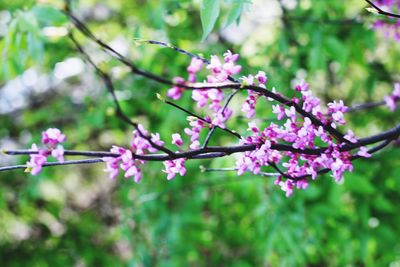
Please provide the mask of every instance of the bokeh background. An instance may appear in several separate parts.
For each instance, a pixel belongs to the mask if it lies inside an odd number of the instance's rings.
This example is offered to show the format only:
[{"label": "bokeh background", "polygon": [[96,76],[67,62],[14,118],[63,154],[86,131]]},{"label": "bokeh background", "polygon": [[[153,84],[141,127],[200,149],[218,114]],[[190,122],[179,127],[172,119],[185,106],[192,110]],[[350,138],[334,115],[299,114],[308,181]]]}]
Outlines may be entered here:
[{"label": "bokeh background", "polygon": [[[400,266],[400,192],[400,149],[393,144],[370,159],[355,161],[353,173],[347,174],[343,183],[337,185],[329,175],[321,175],[306,191],[298,191],[288,199],[270,178],[251,175],[237,176],[235,172],[203,173],[198,167],[231,167],[234,159],[189,161],[187,175],[167,182],[160,163],[149,163],[139,184],[121,177],[111,181],[103,171],[104,164],[48,168],[36,177],[19,170],[0,173],[0,266],[392,266]],[[335,1],[308,0],[256,1],[242,1],[244,9],[239,23],[224,27],[234,1],[221,1],[222,9],[216,27],[205,41],[201,41],[200,1],[79,0],[72,3],[73,10],[98,36],[142,68],[170,78],[184,75],[190,58],[174,51],[140,42],[140,38],[165,41],[206,57],[215,54],[222,55],[228,48],[240,54],[244,74],[265,70],[269,78],[268,87],[290,95],[294,83],[306,79],[315,93],[326,103],[335,99],[343,99],[347,105],[380,100],[392,91],[393,83],[399,79],[400,43],[370,28],[378,16],[366,11],[367,4],[361,0]],[[50,127],[59,127],[68,137],[66,148],[80,150],[108,150],[112,144],[128,145],[132,129],[116,118],[112,101],[100,79],[76,50],[66,35],[71,25],[59,10],[64,4],[58,0],[1,0],[0,5],[0,48],[2,59],[0,70],[0,149],[29,148],[33,142],[40,142],[40,132]],[[187,125],[186,115],[158,101],[155,93],[166,94],[167,87],[129,73],[128,69],[104,53],[96,45],[74,31],[86,50],[101,68],[111,74],[124,111],[153,131],[159,131],[166,141],[173,132],[182,132]],[[399,112],[392,113],[385,106],[347,115],[348,124],[342,130],[353,129],[358,136],[363,137],[392,127],[398,122]],[[260,102],[257,107],[258,122],[265,125],[274,118],[269,102]],[[229,120],[228,126],[242,133],[246,130],[248,121],[240,115]],[[0,166],[24,163],[29,158],[0,155]],[[222,133],[217,133],[211,143],[225,145],[234,141]],[[184,107],[195,110],[188,92],[179,102]],[[235,98],[231,105],[237,115],[245,94]]]}]

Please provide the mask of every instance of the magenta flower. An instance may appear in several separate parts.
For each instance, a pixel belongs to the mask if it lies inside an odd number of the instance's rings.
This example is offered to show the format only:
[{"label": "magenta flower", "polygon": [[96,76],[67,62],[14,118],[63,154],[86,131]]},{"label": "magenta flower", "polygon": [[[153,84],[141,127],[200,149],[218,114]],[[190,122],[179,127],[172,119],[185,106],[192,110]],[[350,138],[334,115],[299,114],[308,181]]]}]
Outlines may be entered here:
[{"label": "magenta flower", "polygon": [[66,136],[63,134],[62,134],[60,130],[56,128],[50,128],[43,132],[42,133],[42,143],[44,144],[48,144],[52,147],[53,147],[59,143],[63,142],[66,140]]},{"label": "magenta flower", "polygon": [[299,83],[301,84],[296,85],[295,90],[300,92],[304,91],[308,91],[309,87],[309,84],[304,81],[306,80],[303,80]]},{"label": "magenta flower", "polygon": [[176,134],[172,134],[172,144],[177,145],[179,147],[183,145],[183,141],[180,134],[178,133],[174,133]]},{"label": "magenta flower", "polygon": [[267,77],[265,72],[263,71],[259,71],[255,77],[258,81],[259,85],[263,85],[267,83]]}]

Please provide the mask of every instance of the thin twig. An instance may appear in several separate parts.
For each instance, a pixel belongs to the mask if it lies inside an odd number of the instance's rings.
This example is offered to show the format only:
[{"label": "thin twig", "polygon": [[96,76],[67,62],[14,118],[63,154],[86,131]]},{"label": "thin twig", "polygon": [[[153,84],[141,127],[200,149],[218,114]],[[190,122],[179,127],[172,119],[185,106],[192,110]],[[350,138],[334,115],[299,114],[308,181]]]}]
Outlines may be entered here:
[{"label": "thin twig", "polygon": [[[89,159],[75,160],[60,162],[49,162],[42,165],[42,167],[47,167],[65,165],[70,165],[87,164],[91,164],[103,162],[104,161],[100,158],[95,158],[93,159]],[[18,169],[25,169],[29,166],[25,165],[13,165],[15,166],[10,166],[0,167],[0,172],[2,171],[6,171]]]}]

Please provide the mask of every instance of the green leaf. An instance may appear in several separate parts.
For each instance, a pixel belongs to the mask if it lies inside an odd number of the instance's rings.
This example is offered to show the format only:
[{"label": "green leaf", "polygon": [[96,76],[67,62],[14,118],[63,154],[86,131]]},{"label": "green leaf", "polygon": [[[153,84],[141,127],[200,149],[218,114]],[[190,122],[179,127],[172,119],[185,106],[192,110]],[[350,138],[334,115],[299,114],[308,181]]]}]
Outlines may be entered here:
[{"label": "green leaf", "polygon": [[251,5],[252,3],[252,1],[246,0],[234,0],[228,12],[226,20],[223,27],[227,27],[233,23],[235,20],[238,25],[241,15],[245,9],[246,7],[246,5]]},{"label": "green leaf", "polygon": [[241,3],[234,3],[228,12],[226,21],[225,22],[223,28],[227,27],[233,23],[234,21],[238,21],[243,10],[243,4]]},{"label": "green leaf", "polygon": [[201,6],[200,14],[203,31],[202,41],[204,41],[213,29],[220,12],[220,4],[219,0],[203,0]]},{"label": "green leaf", "polygon": [[66,15],[61,12],[61,11],[50,6],[40,5],[36,6],[34,6],[31,11],[32,11],[32,14],[36,17],[38,21],[45,25],[58,26],[63,24],[67,22],[68,21]]}]

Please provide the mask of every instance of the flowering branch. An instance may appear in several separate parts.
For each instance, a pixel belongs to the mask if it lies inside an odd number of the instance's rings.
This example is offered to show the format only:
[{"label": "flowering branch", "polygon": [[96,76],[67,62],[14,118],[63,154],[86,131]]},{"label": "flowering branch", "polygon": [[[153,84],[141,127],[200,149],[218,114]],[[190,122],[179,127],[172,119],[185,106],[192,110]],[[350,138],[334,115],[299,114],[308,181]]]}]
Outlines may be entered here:
[{"label": "flowering branch", "polygon": [[[367,158],[400,136],[400,124],[389,130],[364,138],[357,138],[350,129],[345,134],[338,130],[338,125],[346,124],[344,114],[350,110],[342,101],[327,103],[327,113],[322,113],[321,100],[314,95],[304,80],[294,88],[294,95],[291,99],[272,89],[267,88],[267,76],[263,71],[237,79],[232,76],[240,73],[242,67],[236,63],[240,56],[227,50],[222,61],[216,56],[211,56],[211,60],[207,60],[177,47],[159,41],[145,41],[149,43],[168,47],[191,57],[191,62],[187,69],[189,78],[175,77],[172,81],[153,73],[141,69],[94,35],[85,24],[73,15],[68,5],[65,12],[78,30],[85,36],[130,69],[132,73],[172,87],[166,93],[168,98],[178,101],[185,92],[190,92],[195,103],[206,115],[200,115],[158,95],[163,102],[189,115],[189,127],[183,131],[190,139],[189,149],[181,149],[185,144],[179,132],[171,135],[171,144],[179,148],[175,152],[166,146],[158,133],[151,133],[140,124],[131,120],[124,112],[115,94],[115,90],[111,76],[97,66],[70,31],[69,37],[78,51],[96,71],[113,99],[117,116],[125,122],[134,127],[133,135],[129,147],[113,146],[109,152],[64,150],[62,144],[67,138],[59,129],[51,128],[42,133],[42,143],[44,147],[37,147],[35,143],[30,150],[2,150],[6,155],[29,155],[30,159],[26,165],[2,167],[0,171],[25,168],[34,175],[39,174],[43,167],[59,165],[105,162],[110,178],[115,178],[122,169],[125,177],[132,177],[136,183],[142,179],[142,166],[151,161],[162,161],[169,181],[178,174],[182,176],[186,174],[185,161],[190,160],[224,157],[237,153],[241,153],[236,162],[236,167],[230,168],[240,175],[246,172],[264,176],[277,176],[275,183],[290,197],[294,188],[303,189],[320,174],[331,172],[336,181],[340,181],[346,171],[353,171],[352,161],[362,157]],[[241,92],[247,93],[247,97],[241,109],[249,120],[256,115],[255,107],[259,99],[278,102],[272,108],[272,113],[276,114],[278,120],[287,120],[282,126],[271,122],[268,126],[260,128],[253,122],[248,123],[247,134],[240,134],[225,125],[234,112],[228,106],[233,97]],[[238,144],[226,146],[209,146],[208,144],[217,128],[222,130],[240,139]],[[400,96],[400,85],[396,84],[393,93],[385,98],[385,102],[393,111]],[[64,162],[64,156],[83,156],[91,158]],[[198,73],[202,71],[204,64],[208,74],[203,82],[199,82]],[[209,130],[205,139],[200,146],[200,133],[204,128]],[[46,162],[50,156],[54,157],[58,162]],[[276,173],[264,172],[265,168],[272,168]],[[368,150],[365,146],[379,143]]]}]

